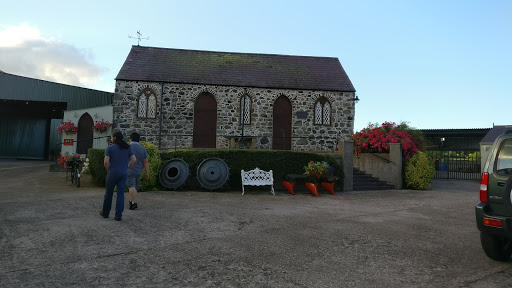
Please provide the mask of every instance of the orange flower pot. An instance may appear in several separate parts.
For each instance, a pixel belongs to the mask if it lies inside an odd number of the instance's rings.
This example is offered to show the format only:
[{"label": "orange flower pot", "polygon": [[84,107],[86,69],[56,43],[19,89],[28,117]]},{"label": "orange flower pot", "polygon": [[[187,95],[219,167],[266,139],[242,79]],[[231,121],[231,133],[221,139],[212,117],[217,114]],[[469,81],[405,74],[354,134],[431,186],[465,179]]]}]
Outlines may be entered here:
[{"label": "orange flower pot", "polygon": [[319,197],[318,193],[317,192],[318,183],[314,184],[315,183],[306,182],[305,185],[315,196]]},{"label": "orange flower pot", "polygon": [[322,188],[323,187],[329,192],[333,195],[335,195],[334,188],[334,181],[333,183],[323,182],[321,184]]},{"label": "orange flower pot", "polygon": [[282,181],[283,186],[293,195],[294,195],[294,193],[293,189],[295,185],[295,182],[292,182]]}]

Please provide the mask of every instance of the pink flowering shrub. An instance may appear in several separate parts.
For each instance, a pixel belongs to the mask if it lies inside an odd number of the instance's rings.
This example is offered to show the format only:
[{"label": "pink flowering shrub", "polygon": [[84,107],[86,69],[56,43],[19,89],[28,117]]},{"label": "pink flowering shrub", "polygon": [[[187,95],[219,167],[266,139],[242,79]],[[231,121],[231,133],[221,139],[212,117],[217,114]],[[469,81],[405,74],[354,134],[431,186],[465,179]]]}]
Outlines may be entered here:
[{"label": "pink flowering shrub", "polygon": [[63,131],[66,134],[77,134],[78,130],[78,128],[74,126],[74,123],[70,122],[63,122],[57,127],[57,131],[59,135],[62,135]]},{"label": "pink flowering shrub", "polygon": [[405,161],[406,161],[418,151],[422,150],[423,138],[421,131],[409,128],[404,122],[398,125],[393,122],[386,122],[378,126],[378,124],[370,124],[369,126],[354,134],[350,139],[354,141],[354,150],[355,154],[368,153],[374,153],[389,152],[389,143],[401,143],[402,155]]}]

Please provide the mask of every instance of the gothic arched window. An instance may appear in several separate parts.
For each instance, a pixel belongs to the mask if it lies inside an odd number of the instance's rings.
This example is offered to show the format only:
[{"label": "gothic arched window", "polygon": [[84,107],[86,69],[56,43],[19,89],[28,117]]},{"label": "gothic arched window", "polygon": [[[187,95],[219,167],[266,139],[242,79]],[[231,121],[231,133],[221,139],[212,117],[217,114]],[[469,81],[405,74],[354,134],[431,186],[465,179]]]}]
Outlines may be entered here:
[{"label": "gothic arched window", "polygon": [[251,98],[246,94],[244,94],[240,99],[240,111],[241,111],[240,115],[241,123],[246,124],[250,124],[251,122],[251,112],[250,114],[251,108]]},{"label": "gothic arched window", "polygon": [[142,90],[138,96],[138,102],[137,117],[142,118],[156,118],[157,110],[157,100],[155,92],[151,89],[150,88],[146,88]]},{"label": "gothic arched window", "polygon": [[316,102],[314,108],[314,124],[317,125],[331,125],[331,105],[329,101],[324,97],[320,97]]}]

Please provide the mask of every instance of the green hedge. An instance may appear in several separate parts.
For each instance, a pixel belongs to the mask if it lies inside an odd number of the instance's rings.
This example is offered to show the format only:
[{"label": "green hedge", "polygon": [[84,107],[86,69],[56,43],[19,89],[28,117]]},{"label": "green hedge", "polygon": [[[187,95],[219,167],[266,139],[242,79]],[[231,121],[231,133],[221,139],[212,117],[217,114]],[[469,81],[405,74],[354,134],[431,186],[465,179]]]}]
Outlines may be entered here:
[{"label": "green hedge", "polygon": [[89,170],[92,176],[94,184],[101,187],[105,187],[106,179],[106,170],[104,166],[104,159],[105,149],[89,149],[87,156],[89,160]]},{"label": "green hedge", "polygon": [[[278,190],[282,190],[286,189],[280,184],[284,179],[287,174],[303,174],[305,166],[311,161],[325,161],[335,168],[334,175],[340,178],[338,189],[343,188],[343,167],[333,155],[308,152],[280,151],[281,150],[225,150],[221,149],[209,150],[194,150],[160,151],[161,165],[163,165],[169,160],[175,158],[182,159],[188,164],[190,172],[188,179],[182,189],[189,190],[202,190],[197,178],[197,168],[201,162],[207,158],[216,157],[221,159],[226,162],[230,172],[230,177],[226,184],[218,190],[225,191],[236,191],[241,189],[241,170],[251,170],[257,167],[266,171],[273,170],[274,178],[274,188]],[[91,173],[93,177],[95,185],[105,187],[106,172],[103,165],[104,149],[89,149],[89,158]],[[159,183],[153,187],[146,187],[145,190],[164,189]],[[256,189],[261,190],[262,188],[248,186],[246,190]],[[155,174],[152,167],[150,167],[152,176]]]},{"label": "green hedge", "polygon": [[[334,174],[340,178],[340,187],[343,187],[343,169],[333,156],[326,154],[320,154],[308,152],[280,151],[281,150],[224,150],[218,149],[214,150],[184,150],[161,152],[161,156],[163,163],[173,158],[183,159],[189,165],[190,174],[186,183],[183,189],[200,190],[201,187],[197,180],[197,168],[204,159],[212,157],[216,157],[225,161],[230,171],[230,177],[228,181],[220,190],[241,190],[241,175],[240,173],[242,169],[246,171],[251,170],[257,167],[266,171],[273,170],[274,178],[274,185],[275,189],[285,189],[280,184],[285,178],[286,174],[302,174],[305,172],[304,167],[311,161],[326,161],[335,168]],[[250,185],[247,189],[251,190]],[[253,189],[261,189],[261,187]]]},{"label": "green hedge", "polygon": [[139,188],[139,192],[144,191],[157,190],[159,186],[158,187],[159,181],[159,173],[162,163],[159,151],[155,146],[148,142],[140,141],[139,143],[146,148],[148,154],[149,168],[150,172],[150,176],[149,180],[145,180],[145,173],[144,168],[140,179],[141,179]]},{"label": "green hedge", "polygon": [[433,160],[424,152],[419,151],[406,162],[405,169],[404,178],[407,188],[419,190],[424,190],[429,188],[431,181],[435,175],[435,168]]}]

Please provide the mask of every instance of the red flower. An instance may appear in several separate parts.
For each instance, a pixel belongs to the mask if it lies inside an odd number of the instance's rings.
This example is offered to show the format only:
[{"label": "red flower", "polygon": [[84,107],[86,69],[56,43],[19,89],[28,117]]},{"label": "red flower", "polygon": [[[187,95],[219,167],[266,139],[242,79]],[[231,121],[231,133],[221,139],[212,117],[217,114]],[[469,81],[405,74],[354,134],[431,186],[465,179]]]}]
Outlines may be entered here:
[{"label": "red flower", "polygon": [[63,131],[66,134],[75,134],[78,132],[78,128],[74,126],[74,123],[70,122],[63,122],[57,127],[57,131],[59,135],[62,135]]},{"label": "red flower", "polygon": [[97,132],[104,132],[109,128],[114,125],[107,121],[96,121],[92,128]]},{"label": "red flower", "polygon": [[389,150],[390,143],[400,143],[404,160],[406,160],[413,156],[416,152],[422,149],[423,140],[421,136],[416,133],[404,123],[397,125],[393,122],[384,122],[379,126],[375,124],[370,124],[369,126],[354,134],[350,139],[354,141],[354,153],[357,154],[365,153],[388,152]]}]

